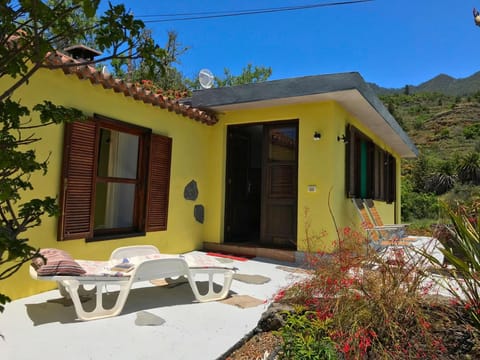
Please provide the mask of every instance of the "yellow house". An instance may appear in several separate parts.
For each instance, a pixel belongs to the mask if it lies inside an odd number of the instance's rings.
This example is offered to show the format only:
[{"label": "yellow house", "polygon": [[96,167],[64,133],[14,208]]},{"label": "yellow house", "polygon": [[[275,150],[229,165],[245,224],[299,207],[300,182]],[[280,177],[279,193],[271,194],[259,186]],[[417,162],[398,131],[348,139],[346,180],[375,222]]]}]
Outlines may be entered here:
[{"label": "yellow house", "polygon": [[[417,149],[358,73],[323,75],[258,83],[228,88],[199,90],[190,99],[172,100],[131,85],[84,65],[79,64],[61,69],[40,69],[25,86],[15,92],[15,98],[30,107],[45,100],[78,109],[88,116],[88,120],[34,130],[35,135],[43,139],[35,147],[38,159],[49,158],[49,172],[32,179],[35,197],[57,196],[61,212],[60,218],[44,218],[41,226],[30,230],[26,235],[34,248],[62,248],[77,258],[105,260],[116,247],[139,244],[153,244],[165,253],[177,253],[230,244],[299,251],[330,248],[338,228],[357,225],[358,219],[350,197],[374,198],[385,221],[392,223],[400,221],[400,158],[417,156]],[[18,273],[1,283],[1,291],[14,299],[49,289],[55,285],[29,279],[28,266],[24,266]],[[71,58],[57,52],[48,59],[49,64],[71,64]],[[313,245],[305,242],[306,227],[312,233],[324,233]]]}]

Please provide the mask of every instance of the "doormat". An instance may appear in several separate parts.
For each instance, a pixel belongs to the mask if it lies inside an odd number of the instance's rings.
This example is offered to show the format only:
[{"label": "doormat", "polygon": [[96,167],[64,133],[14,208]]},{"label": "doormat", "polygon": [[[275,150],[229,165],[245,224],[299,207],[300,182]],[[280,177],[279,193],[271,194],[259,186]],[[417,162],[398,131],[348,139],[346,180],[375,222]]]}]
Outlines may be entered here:
[{"label": "doormat", "polygon": [[221,263],[225,264],[229,264],[233,263],[234,260],[229,258],[221,257],[216,257],[215,260]]},{"label": "doormat", "polygon": [[134,323],[138,326],[159,326],[164,324],[165,320],[162,318],[156,315],[146,311],[141,311],[136,313],[137,317]]},{"label": "doormat", "polygon": [[268,277],[260,275],[242,274],[236,273],[233,275],[233,279],[246,283],[251,284],[263,284],[268,283],[271,279]]},{"label": "doormat", "polygon": [[250,260],[246,257],[242,257],[226,254],[219,253],[213,252],[207,252],[206,254],[210,256],[212,256],[222,258],[226,258],[238,261],[247,261]]},{"label": "doormat", "polygon": [[258,306],[264,304],[265,301],[252,297],[248,295],[234,295],[226,299],[220,301],[218,302],[223,303],[229,305],[233,305],[243,309],[245,308],[249,308]]}]

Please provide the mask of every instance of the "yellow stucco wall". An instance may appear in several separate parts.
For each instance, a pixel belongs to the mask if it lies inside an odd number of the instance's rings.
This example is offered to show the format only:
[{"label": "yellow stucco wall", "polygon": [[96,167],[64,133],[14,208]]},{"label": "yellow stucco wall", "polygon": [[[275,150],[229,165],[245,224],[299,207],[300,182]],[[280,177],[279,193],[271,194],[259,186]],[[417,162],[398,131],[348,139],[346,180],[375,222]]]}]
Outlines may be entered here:
[{"label": "yellow stucco wall", "polygon": [[[44,100],[50,100],[56,104],[75,107],[88,115],[96,113],[118,120],[151,128],[154,133],[165,135],[173,138],[168,223],[167,231],[150,232],[145,236],[87,243],[84,239],[79,240],[57,241],[57,218],[44,217],[42,225],[29,231],[26,235],[32,246],[41,248],[54,247],[63,249],[71,253],[75,258],[94,259],[107,259],[112,250],[121,246],[140,244],[153,244],[165,253],[179,253],[201,248],[203,240],[203,230],[213,218],[209,216],[211,197],[207,191],[210,187],[210,173],[218,167],[212,165],[209,159],[214,132],[212,127],[174,113],[138,101],[86,81],[81,81],[75,76],[66,76],[60,71],[42,70],[35,75],[28,84],[15,93],[16,98],[21,99],[21,103],[30,107]],[[35,191],[26,194],[26,199],[30,196],[40,197],[49,196],[55,197],[59,195],[63,140],[63,126],[49,126],[48,128],[36,129],[34,134],[43,139],[35,146],[38,160],[49,158],[49,170],[47,176],[33,175],[32,180]],[[54,283],[31,280],[28,274],[28,266],[23,266],[21,270],[12,277],[0,283],[0,293],[5,293],[14,299],[55,287]],[[192,180],[196,180],[200,194],[195,202],[184,200],[184,187]],[[203,204],[206,209],[205,223],[203,225],[195,221],[193,214],[195,204]]]},{"label": "yellow stucco wall", "polygon": [[[330,250],[336,237],[334,220],[339,228],[358,225],[359,219],[349,199],[345,198],[345,143],[337,141],[337,136],[344,134],[347,123],[353,124],[385,149],[393,153],[391,149],[336,103],[332,101],[312,104],[299,104],[249,110],[222,112],[219,116],[219,124],[208,126],[182,116],[138,101],[86,81],[80,81],[76,76],[66,76],[60,71],[41,70],[30,82],[14,94],[26,105],[31,106],[43,100],[50,100],[57,104],[74,107],[89,115],[96,113],[118,120],[151,128],[153,132],[173,138],[171,178],[167,231],[151,232],[145,236],[87,243],[84,239],[57,242],[57,218],[44,218],[42,225],[29,231],[27,235],[32,246],[41,248],[56,247],[70,252],[75,258],[106,259],[113,249],[122,246],[140,244],[153,244],[166,253],[178,253],[201,248],[203,241],[223,243],[224,223],[226,148],[227,125],[298,119],[299,130],[298,177],[298,217],[297,236],[298,250]],[[34,131],[43,140],[36,145],[38,159],[49,157],[49,171],[46,176],[36,175],[32,178],[35,197],[58,196],[59,190],[63,143],[63,126],[52,126]],[[53,288],[55,283],[31,280],[28,274],[28,266],[24,266],[16,275],[0,283],[0,293],[5,293],[14,299]],[[196,180],[200,194],[196,201],[186,201],[183,196],[184,186],[192,180]],[[394,223],[393,205],[376,202],[383,219],[389,223]],[[205,221],[202,225],[194,220],[193,209],[195,204],[203,204],[205,208]],[[310,221],[309,236],[316,241],[311,244],[306,244],[305,225]],[[313,134],[317,130],[322,136],[319,141],[313,141]],[[317,192],[307,192],[308,185],[316,185]],[[398,175],[397,192],[399,197],[400,179]],[[397,157],[398,174],[400,162]]]},{"label": "yellow stucco wall", "polygon": [[[337,141],[337,137],[345,133],[346,124],[350,123],[358,128],[383,148],[393,153],[391,149],[369,130],[357,119],[353,118],[337,103],[331,101],[314,104],[299,104],[249,110],[226,111],[221,114],[219,123],[214,127],[213,148],[222,150],[212,152],[211,158],[216,170],[212,169],[210,180],[213,205],[209,210],[215,218],[205,228],[205,237],[207,241],[222,242],[224,225],[223,220],[225,197],[224,187],[226,155],[226,137],[228,125],[267,122],[298,119],[299,123],[298,183],[297,242],[298,251],[315,250],[331,250],[336,238],[336,228],[341,229],[345,227],[358,227],[360,222],[357,214],[351,202],[345,195],[345,143]],[[394,205],[376,201],[376,205],[385,223],[394,223]],[[320,141],[313,140],[313,135],[316,130],[322,134]],[[309,185],[315,185],[317,189],[316,193],[307,191]],[[397,157],[398,174],[400,162]],[[399,189],[400,179],[399,174],[397,184]]]}]

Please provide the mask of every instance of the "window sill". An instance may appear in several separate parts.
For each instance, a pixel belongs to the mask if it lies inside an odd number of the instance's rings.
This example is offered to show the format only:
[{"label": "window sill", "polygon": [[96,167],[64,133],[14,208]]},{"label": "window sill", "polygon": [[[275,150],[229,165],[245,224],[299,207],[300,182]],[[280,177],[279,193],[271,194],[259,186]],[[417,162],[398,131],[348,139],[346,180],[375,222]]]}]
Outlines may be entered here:
[{"label": "window sill", "polygon": [[84,241],[89,242],[93,242],[109,240],[116,240],[126,238],[138,237],[145,236],[147,232],[128,232],[130,233],[112,234],[106,234],[96,235],[95,234],[93,238],[88,238]]}]

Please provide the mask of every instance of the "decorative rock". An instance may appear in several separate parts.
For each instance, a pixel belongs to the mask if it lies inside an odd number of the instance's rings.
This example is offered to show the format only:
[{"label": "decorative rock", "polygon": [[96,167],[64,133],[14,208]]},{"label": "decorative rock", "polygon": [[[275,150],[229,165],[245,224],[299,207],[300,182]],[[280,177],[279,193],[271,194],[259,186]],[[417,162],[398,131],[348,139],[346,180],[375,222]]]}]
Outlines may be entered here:
[{"label": "decorative rock", "polygon": [[198,197],[198,189],[197,184],[195,180],[191,180],[186,186],[184,190],[184,198],[187,200],[195,201]]},{"label": "decorative rock", "polygon": [[204,206],[200,204],[194,206],[194,217],[196,221],[202,224],[204,223]]},{"label": "decorative rock", "polygon": [[256,330],[259,332],[274,331],[280,329],[285,323],[286,313],[293,313],[294,309],[291,305],[279,303],[273,303],[267,310],[267,311],[262,314],[261,318],[258,323]]},{"label": "decorative rock", "polygon": [[263,284],[268,283],[271,279],[268,277],[260,275],[246,274],[236,273],[233,275],[233,279],[236,280],[246,283],[251,284]]},{"label": "decorative rock", "polygon": [[146,311],[141,311],[137,313],[137,317],[135,321],[135,324],[139,326],[159,326],[164,324],[165,320],[162,318],[156,315]]}]

